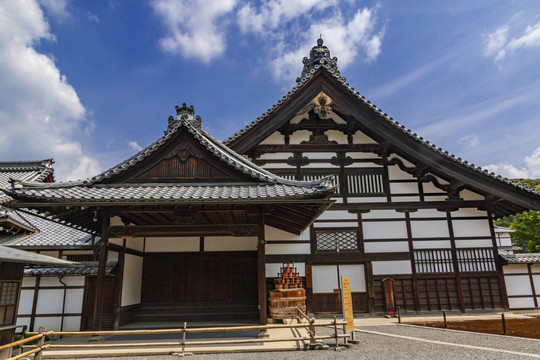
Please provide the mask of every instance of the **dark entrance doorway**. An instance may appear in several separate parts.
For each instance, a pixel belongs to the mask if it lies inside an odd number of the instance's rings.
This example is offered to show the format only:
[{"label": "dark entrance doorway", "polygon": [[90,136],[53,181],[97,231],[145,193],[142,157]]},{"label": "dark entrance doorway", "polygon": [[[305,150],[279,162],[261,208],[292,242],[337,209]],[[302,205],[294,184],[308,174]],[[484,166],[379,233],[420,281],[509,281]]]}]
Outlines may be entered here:
[{"label": "dark entrance doorway", "polygon": [[139,313],[136,317],[136,322],[167,322],[188,321],[203,322],[212,321],[258,319],[257,264],[257,252],[253,251],[236,252],[163,253],[148,253],[144,255],[141,307]]}]

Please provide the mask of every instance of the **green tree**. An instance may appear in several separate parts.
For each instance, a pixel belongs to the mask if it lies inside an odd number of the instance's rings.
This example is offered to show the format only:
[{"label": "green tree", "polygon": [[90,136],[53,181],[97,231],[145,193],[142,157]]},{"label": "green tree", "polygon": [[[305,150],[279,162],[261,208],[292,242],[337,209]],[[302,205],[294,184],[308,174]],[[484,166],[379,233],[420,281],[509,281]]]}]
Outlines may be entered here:
[{"label": "green tree", "polygon": [[531,210],[518,214],[514,215],[510,224],[510,228],[517,230],[511,234],[514,244],[522,248],[525,253],[540,253],[540,211],[535,211]]}]

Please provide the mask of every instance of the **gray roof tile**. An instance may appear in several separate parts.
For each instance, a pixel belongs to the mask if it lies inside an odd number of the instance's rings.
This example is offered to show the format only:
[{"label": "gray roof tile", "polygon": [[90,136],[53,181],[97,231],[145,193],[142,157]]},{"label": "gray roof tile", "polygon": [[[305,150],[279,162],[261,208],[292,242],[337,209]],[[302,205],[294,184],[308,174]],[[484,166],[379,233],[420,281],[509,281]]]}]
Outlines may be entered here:
[{"label": "gray roof tile", "polygon": [[509,264],[533,264],[540,263],[540,253],[523,253],[515,254],[499,249],[499,255]]},{"label": "gray roof tile", "polygon": [[[98,262],[79,262],[83,266],[73,267],[53,267],[31,268],[26,268],[24,271],[24,276],[57,276],[80,275],[97,275],[98,271]],[[106,275],[110,275],[116,267],[117,262],[108,262],[106,265]]]},{"label": "gray roof tile", "polygon": [[78,266],[79,264],[75,262],[59,259],[48,256],[38,254],[31,252],[0,245],[0,262],[9,262],[22,263],[32,265],[45,265],[62,267],[69,266]]}]

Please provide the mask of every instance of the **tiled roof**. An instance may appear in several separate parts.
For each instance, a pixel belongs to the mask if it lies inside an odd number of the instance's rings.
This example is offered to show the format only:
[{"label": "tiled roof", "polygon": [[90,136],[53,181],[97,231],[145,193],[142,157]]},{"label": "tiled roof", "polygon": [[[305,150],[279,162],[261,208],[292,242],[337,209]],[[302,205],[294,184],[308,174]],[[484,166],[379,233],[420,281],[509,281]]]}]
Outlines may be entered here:
[{"label": "tiled roof", "polygon": [[340,82],[350,93],[370,108],[386,121],[406,135],[411,137],[422,144],[451,160],[476,171],[485,176],[491,177],[520,189],[540,196],[540,191],[534,189],[501,176],[463,160],[424,139],[391,118],[374,104],[369,101],[346,82],[346,78],[342,77],[336,65],[337,58],[330,59],[329,55],[321,57],[316,61],[303,62],[309,66],[302,71],[302,77],[297,79],[297,84],[286,94],[266,111],[250,123],[223,141],[223,144],[228,145],[237,139],[266,118],[288,101],[296,92],[312,79],[314,74],[321,69],[324,69]]},{"label": "tiled roof", "polygon": [[129,184],[107,185],[52,187],[40,187],[25,186],[21,189],[14,189],[9,192],[19,197],[30,198],[38,200],[49,201],[100,202],[140,202],[165,203],[173,201],[214,202],[233,200],[255,200],[268,199],[309,198],[320,193],[331,193],[335,190],[331,179],[327,179],[316,184],[309,185],[269,184],[232,184],[204,185],[166,184]]},{"label": "tiled roof", "polygon": [[32,265],[40,265],[60,267],[71,266],[78,266],[79,264],[75,262],[59,259],[48,256],[38,254],[31,252],[0,245],[0,262],[7,262],[22,263]]},{"label": "tiled roof", "polygon": [[46,219],[42,217],[19,211],[12,211],[22,218],[36,230],[34,233],[17,233],[13,234],[5,232],[0,234],[0,244],[21,247],[28,247],[41,248],[63,246],[65,247],[91,245],[92,235],[68,226],[60,224],[51,219]]},{"label": "tiled roof", "polygon": [[[26,268],[24,271],[24,276],[57,276],[80,275],[97,275],[98,271],[98,261],[94,262],[79,262],[83,266],[66,268],[62,267],[53,267],[31,268]],[[106,275],[110,275],[113,271],[116,266],[117,262],[107,262],[106,267]]]},{"label": "tiled roof", "polygon": [[[53,172],[53,166],[52,168],[53,160],[51,159],[46,159],[41,161],[2,162],[0,162],[0,188],[6,188],[10,186],[10,179],[16,179],[24,181],[42,182],[47,176]],[[1,192],[0,193],[0,203],[10,200],[8,196]]]},{"label": "tiled roof", "polygon": [[513,254],[500,249],[499,250],[499,255],[509,264],[533,264],[540,263],[540,253],[527,253]]}]

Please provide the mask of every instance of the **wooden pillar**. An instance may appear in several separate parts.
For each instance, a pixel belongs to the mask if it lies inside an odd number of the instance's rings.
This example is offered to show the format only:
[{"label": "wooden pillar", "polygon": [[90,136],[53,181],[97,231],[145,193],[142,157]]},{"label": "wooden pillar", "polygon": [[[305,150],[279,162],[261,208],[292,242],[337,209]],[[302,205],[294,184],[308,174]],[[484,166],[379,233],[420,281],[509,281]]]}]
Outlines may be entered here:
[{"label": "wooden pillar", "polygon": [[101,239],[99,244],[98,265],[98,271],[96,287],[96,293],[94,305],[93,330],[97,331],[101,330],[101,321],[103,309],[103,304],[104,284],[106,272],[106,264],[108,252],[108,230],[110,222],[110,216],[108,212],[104,211],[102,214],[102,220]]},{"label": "wooden pillar", "polygon": [[[414,253],[414,247],[412,235],[412,230],[410,216],[410,212],[405,210],[406,227],[408,243],[411,265],[412,279],[414,300],[415,304],[416,312],[418,314],[421,312],[419,295],[417,274]],[[405,304],[407,299],[404,299]],[[426,286],[427,288],[427,281]]]},{"label": "wooden pillar", "polygon": [[373,262],[369,261],[364,264],[365,268],[366,280],[366,288],[368,300],[368,311],[370,315],[375,315],[375,295],[374,286],[373,281],[374,283],[373,274],[372,263]]},{"label": "wooden pillar", "polygon": [[38,301],[40,285],[41,276],[37,276],[35,282],[34,294],[33,299],[29,329],[29,331],[34,331],[35,320],[36,316],[36,312]]},{"label": "wooden pillar", "polygon": [[260,214],[261,218],[259,222],[258,243],[258,279],[259,321],[261,325],[267,325],[267,301],[266,280],[265,257],[265,246],[266,242],[265,237],[265,227],[264,214]]},{"label": "wooden pillar", "polygon": [[493,248],[493,254],[497,272],[498,276],[499,286],[503,302],[503,306],[505,311],[509,311],[509,304],[504,276],[501,259],[498,253],[498,249],[497,244],[495,232],[492,216],[492,212],[488,210],[488,219]]},{"label": "wooden pillar", "polygon": [[115,294],[114,301],[113,318],[113,329],[117,331],[119,327],[121,308],[122,292],[125,257],[126,239],[123,239],[123,245],[122,249],[118,252],[118,259],[116,269]]},{"label": "wooden pillar", "polygon": [[537,296],[536,287],[535,289],[534,279],[532,271],[532,267],[531,264],[527,264],[528,270],[529,279],[530,281],[533,298],[534,303],[534,307],[537,308],[539,307]]},{"label": "wooden pillar", "polygon": [[463,291],[462,286],[461,277],[457,255],[457,251],[455,242],[455,238],[451,215],[451,211],[446,211],[449,234],[451,245],[452,258],[457,289],[458,291],[458,295],[460,310],[463,313],[465,313],[465,307]]}]

